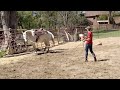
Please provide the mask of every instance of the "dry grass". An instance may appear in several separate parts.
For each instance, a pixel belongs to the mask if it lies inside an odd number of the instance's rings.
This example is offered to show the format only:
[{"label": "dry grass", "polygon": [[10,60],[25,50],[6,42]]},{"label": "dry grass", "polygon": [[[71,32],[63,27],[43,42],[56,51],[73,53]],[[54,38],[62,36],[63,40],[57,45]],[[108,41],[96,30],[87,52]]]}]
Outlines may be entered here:
[{"label": "dry grass", "polygon": [[[59,79],[84,79],[82,78],[87,79],[91,78],[95,79],[100,78],[98,79],[103,79],[116,78],[114,79],[120,78],[120,49],[120,37],[114,37],[116,38],[112,38],[98,39],[94,40],[94,45],[93,47],[97,57],[98,61],[99,62],[94,62],[93,59],[92,55],[89,53],[89,62],[84,62],[84,49],[82,43],[83,42],[71,42],[64,44],[52,48],[50,49],[56,51],[56,53],[50,53],[39,55],[31,54],[13,57],[5,58],[1,58],[0,61],[0,78],[7,78],[28,79],[32,79],[30,78],[39,79],[52,79],[50,78]],[[98,46],[96,45],[100,42],[102,42],[103,45]]]}]

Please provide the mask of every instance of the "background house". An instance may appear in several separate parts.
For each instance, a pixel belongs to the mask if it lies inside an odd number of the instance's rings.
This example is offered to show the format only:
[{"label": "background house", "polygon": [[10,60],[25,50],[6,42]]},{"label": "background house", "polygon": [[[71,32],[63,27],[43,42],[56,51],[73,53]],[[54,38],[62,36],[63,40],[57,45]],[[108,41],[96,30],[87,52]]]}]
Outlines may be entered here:
[{"label": "background house", "polygon": [[93,22],[93,25],[92,25],[94,29],[98,29],[99,28],[99,24],[109,24],[109,18],[108,16],[108,20],[98,20],[98,17],[101,15],[106,15],[104,14],[108,15],[109,13],[109,11],[85,11],[85,17],[92,22]]},{"label": "background house", "polygon": [[116,16],[118,17],[113,17],[114,20],[117,25],[120,25],[120,16]]}]

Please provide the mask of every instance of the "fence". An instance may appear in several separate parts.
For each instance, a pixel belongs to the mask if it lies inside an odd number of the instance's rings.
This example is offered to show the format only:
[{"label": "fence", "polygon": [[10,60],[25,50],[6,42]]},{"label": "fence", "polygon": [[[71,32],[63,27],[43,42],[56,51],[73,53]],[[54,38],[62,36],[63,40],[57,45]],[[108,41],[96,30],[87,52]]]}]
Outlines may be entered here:
[{"label": "fence", "polygon": [[[12,29],[9,31],[10,33],[6,35],[4,35],[4,32],[1,28],[0,33],[0,48],[3,48],[5,44],[4,45],[5,40],[5,36],[7,36],[9,38],[8,42],[9,40],[8,47],[11,48],[12,48],[15,53],[19,53],[24,52],[27,50],[24,39],[23,38],[22,31],[26,31],[26,29],[17,29],[17,31],[16,31],[13,29]],[[52,30],[48,30],[52,32],[55,37],[55,39],[58,43],[58,45],[61,43],[70,42],[68,41],[73,41],[75,32],[75,29],[77,28],[77,34],[82,33],[84,33],[85,29],[86,26],[80,26],[82,27],[78,27],[73,28],[72,30],[70,29],[66,30],[63,28],[64,29]],[[69,40],[66,39],[69,38]],[[66,36],[68,35],[68,37]],[[66,34],[67,32],[67,35]]]},{"label": "fence", "polygon": [[99,29],[103,29],[107,30],[112,29],[120,29],[120,26],[119,25],[115,25],[114,23],[114,25],[110,24],[99,24],[98,30]]},{"label": "fence", "polygon": [[[78,41],[79,39],[79,34],[85,34],[86,33],[86,29],[84,29],[88,26],[79,26],[75,27],[66,29],[64,28],[58,30],[57,33],[57,37],[61,38],[64,42],[68,41],[66,42],[71,41],[69,42],[74,41]],[[66,34],[67,32],[69,40],[67,40],[65,32]]]},{"label": "fence", "polygon": [[[25,43],[22,37],[22,32],[19,30],[15,31],[14,29],[9,29],[9,33],[6,34],[8,35],[4,35],[4,32],[1,28],[0,33],[0,49],[4,48],[4,47],[8,46],[8,49],[10,49],[8,53],[13,53],[11,52],[17,53],[24,52],[26,50],[25,45]],[[5,43],[5,38],[6,36],[6,41],[8,41],[8,43]],[[24,28],[23,30],[25,30]]]},{"label": "fence", "polygon": [[[25,45],[24,39],[23,38],[22,31],[26,31],[26,29],[17,29],[17,33],[14,29],[12,29],[9,31],[10,33],[6,35],[9,39],[8,42],[9,40],[8,44],[6,44],[5,43],[5,37],[4,32],[1,28],[0,33],[0,48],[4,48],[6,45],[8,45],[8,47],[13,49],[13,52],[18,53],[25,52],[27,49]],[[48,30],[52,32],[55,37],[55,40],[59,43],[57,44],[62,43],[66,42],[65,41],[64,38],[65,40],[65,33],[63,31],[59,30],[53,31],[55,30]],[[27,46],[30,46],[31,42],[30,44],[29,42]],[[10,51],[12,51],[11,49]]]}]

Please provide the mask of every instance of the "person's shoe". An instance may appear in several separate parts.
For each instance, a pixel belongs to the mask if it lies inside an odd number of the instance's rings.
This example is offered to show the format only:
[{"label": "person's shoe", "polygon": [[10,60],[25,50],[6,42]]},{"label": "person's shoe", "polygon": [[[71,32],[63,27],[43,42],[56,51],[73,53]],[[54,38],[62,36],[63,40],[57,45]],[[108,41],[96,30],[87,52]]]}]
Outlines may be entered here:
[{"label": "person's shoe", "polygon": [[95,63],[97,60],[95,56],[94,59]]},{"label": "person's shoe", "polygon": [[88,62],[88,60],[85,60],[85,62]]}]

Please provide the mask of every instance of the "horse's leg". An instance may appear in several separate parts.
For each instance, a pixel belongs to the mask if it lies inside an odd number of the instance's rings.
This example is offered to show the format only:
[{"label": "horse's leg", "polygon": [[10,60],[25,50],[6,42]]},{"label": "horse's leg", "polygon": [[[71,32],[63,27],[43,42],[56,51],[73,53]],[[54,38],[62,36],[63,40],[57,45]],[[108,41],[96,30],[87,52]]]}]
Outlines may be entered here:
[{"label": "horse's leg", "polygon": [[[47,54],[49,51],[50,43],[47,39],[46,41],[44,41],[45,46],[44,53],[46,52]],[[46,50],[47,48],[47,52]]]},{"label": "horse's leg", "polygon": [[43,52],[46,53],[46,48],[47,50],[46,43],[44,41],[45,47],[44,49],[43,47]]},{"label": "horse's leg", "polygon": [[39,44],[38,46],[39,43],[36,43],[37,50],[39,50],[39,46],[38,48]]},{"label": "horse's leg", "polygon": [[50,45],[49,41],[47,42],[46,42],[47,54],[49,51]]},{"label": "horse's leg", "polygon": [[43,43],[41,41],[41,49],[43,49],[43,44],[42,46]]},{"label": "horse's leg", "polygon": [[36,54],[37,52],[36,43],[34,41],[33,46],[33,48]]}]

